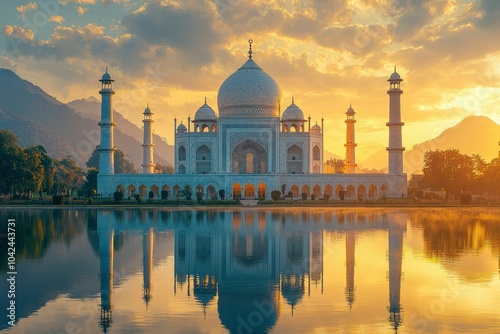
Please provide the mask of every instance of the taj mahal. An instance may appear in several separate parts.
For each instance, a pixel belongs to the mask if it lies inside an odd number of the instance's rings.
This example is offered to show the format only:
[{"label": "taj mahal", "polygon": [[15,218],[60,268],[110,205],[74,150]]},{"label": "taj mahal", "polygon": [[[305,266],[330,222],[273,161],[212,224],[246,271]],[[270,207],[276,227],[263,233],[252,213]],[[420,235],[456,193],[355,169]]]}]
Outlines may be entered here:
[{"label": "taj mahal", "polygon": [[345,124],[346,140],[345,145],[345,168],[343,174],[323,173],[323,156],[325,133],[340,129],[325,129],[323,119],[313,124],[311,117],[306,118],[293,99],[288,107],[281,111],[282,93],[278,83],[255,62],[252,55],[252,40],[249,44],[248,60],[222,83],[217,94],[217,113],[206,101],[196,112],[192,120],[189,116],[186,122],[174,119],[175,133],[175,174],[154,174],[153,113],[148,106],[143,113],[144,133],[142,174],[114,174],[114,128],[112,98],[115,93],[112,86],[114,81],[106,70],[100,81],[103,87],[99,92],[102,97],[100,126],[101,132],[99,154],[98,194],[103,197],[112,197],[115,191],[123,191],[126,197],[132,197],[136,194],[146,198],[151,191],[159,199],[162,190],[168,190],[168,198],[177,198],[188,185],[194,193],[201,193],[204,199],[216,198],[222,189],[226,198],[270,199],[271,191],[284,189],[298,199],[305,193],[308,199],[327,197],[333,199],[343,197],[348,200],[359,200],[407,196],[407,177],[403,170],[402,128],[400,99],[403,92],[399,86],[403,80],[395,69],[388,80],[389,109],[388,126],[388,173],[357,173],[355,157],[355,110],[351,107],[347,109]]}]

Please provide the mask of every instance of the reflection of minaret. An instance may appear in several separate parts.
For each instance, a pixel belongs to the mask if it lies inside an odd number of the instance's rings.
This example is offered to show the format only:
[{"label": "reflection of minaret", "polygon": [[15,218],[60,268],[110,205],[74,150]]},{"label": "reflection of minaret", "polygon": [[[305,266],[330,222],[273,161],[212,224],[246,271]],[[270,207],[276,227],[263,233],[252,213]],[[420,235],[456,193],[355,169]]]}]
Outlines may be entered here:
[{"label": "reflection of minaret", "polygon": [[112,304],[113,280],[114,244],[113,246],[114,234],[114,229],[112,224],[103,219],[103,220],[98,221],[99,247],[100,265],[100,289],[101,301],[100,324],[104,333],[106,333],[112,322]]},{"label": "reflection of minaret", "polygon": [[396,223],[394,224],[390,224],[389,231],[389,300],[390,302],[389,309],[390,316],[389,321],[393,327],[396,334],[397,331],[402,322],[400,300],[402,265],[402,255],[403,235],[404,227]]},{"label": "reflection of minaret", "polygon": [[352,309],[352,306],[355,300],[354,273],[355,259],[355,231],[348,231],[346,234],[346,280],[345,297],[350,309]]},{"label": "reflection of minaret", "polygon": [[148,231],[143,234],[143,298],[146,304],[146,309],[152,297],[151,294],[151,280],[153,261],[153,249],[154,237],[153,228],[151,227]]}]

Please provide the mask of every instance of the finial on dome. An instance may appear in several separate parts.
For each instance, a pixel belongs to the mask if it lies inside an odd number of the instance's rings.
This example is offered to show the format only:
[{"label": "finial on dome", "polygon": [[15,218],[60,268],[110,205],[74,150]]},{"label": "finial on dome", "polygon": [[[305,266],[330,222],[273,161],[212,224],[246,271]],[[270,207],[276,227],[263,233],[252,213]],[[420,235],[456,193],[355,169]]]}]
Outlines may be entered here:
[{"label": "finial on dome", "polygon": [[294,104],[294,96],[292,94],[292,104]]},{"label": "finial on dome", "polygon": [[105,73],[108,73],[108,67],[106,65],[105,69]]},{"label": "finial on dome", "polygon": [[249,53],[249,59],[252,59],[252,46],[253,40],[251,39],[250,38],[248,42],[249,44],[249,50],[248,55]]},{"label": "finial on dome", "polygon": [[352,108],[352,103],[350,103],[350,108]]},{"label": "finial on dome", "polygon": [[396,66],[394,66],[394,73],[397,73],[396,68]]},{"label": "finial on dome", "polygon": [[205,95],[205,102],[203,103],[207,104],[207,99]]}]

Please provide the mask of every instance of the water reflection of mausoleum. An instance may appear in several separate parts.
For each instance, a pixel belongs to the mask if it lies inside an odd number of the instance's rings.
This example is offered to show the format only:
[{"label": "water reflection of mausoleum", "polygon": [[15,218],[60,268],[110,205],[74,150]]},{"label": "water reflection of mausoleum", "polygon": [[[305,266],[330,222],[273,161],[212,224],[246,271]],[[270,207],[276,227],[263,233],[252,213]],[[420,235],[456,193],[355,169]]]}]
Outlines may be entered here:
[{"label": "water reflection of mausoleum", "polygon": [[389,322],[396,331],[402,322],[400,299],[403,234],[406,230],[406,214],[390,214],[381,213],[321,210],[311,213],[299,213],[284,211],[245,210],[229,211],[154,211],[136,210],[114,212],[98,210],[97,223],[99,238],[101,305],[101,328],[104,333],[112,325],[113,298],[113,239],[115,233],[143,233],[143,299],[147,307],[154,293],[151,275],[153,268],[153,248],[155,232],[174,231],[174,282],[173,293],[192,295],[204,314],[208,305],[216,300],[218,315],[222,325],[231,332],[246,331],[250,328],[260,333],[269,331],[276,323],[282,312],[300,312],[300,305],[305,295],[311,294],[311,285],[320,287],[316,291],[323,293],[324,265],[324,235],[331,232],[346,233],[346,277],[345,300],[351,309],[355,302],[355,254],[356,232],[368,230],[387,230],[389,247]]}]

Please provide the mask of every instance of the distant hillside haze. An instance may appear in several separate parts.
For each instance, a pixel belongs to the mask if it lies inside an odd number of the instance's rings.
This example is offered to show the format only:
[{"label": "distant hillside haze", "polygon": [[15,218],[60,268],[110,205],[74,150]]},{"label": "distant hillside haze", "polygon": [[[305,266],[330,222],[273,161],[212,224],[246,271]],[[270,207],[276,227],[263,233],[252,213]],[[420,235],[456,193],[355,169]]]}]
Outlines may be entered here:
[{"label": "distant hillside haze", "polygon": [[99,130],[94,121],[83,118],[67,106],[46,93],[42,89],[23,79],[10,70],[0,68],[0,128],[13,131],[18,137],[20,145],[27,146],[39,144],[43,145],[51,157],[59,159],[70,154],[79,165],[83,166],[95,147],[98,143]]},{"label": "distant hillside haze", "polygon": [[[476,153],[488,162],[498,156],[498,142],[500,138],[500,125],[489,118],[485,116],[468,116],[456,125],[445,130],[435,138],[428,140],[416,145],[411,148],[407,148],[403,155],[404,161],[404,171],[409,174],[421,172],[424,164],[424,155],[426,151],[435,150],[457,149],[463,154],[471,155]],[[361,163],[365,166],[379,169],[386,168],[388,163],[387,152],[385,148],[378,151]],[[403,135],[405,130],[403,127]]]},{"label": "distant hillside haze", "polygon": [[[143,157],[142,145],[143,137],[143,130],[125,118],[118,112],[114,109],[114,119],[116,126],[114,130],[115,136],[115,146],[123,151],[139,170]],[[80,116],[93,120],[97,123],[100,119],[101,101],[95,97],[91,97],[72,101],[67,104],[70,108],[74,109]],[[174,152],[173,145],[169,145],[166,140],[156,134],[153,134],[154,152],[154,161],[163,165],[174,165]]]},{"label": "distant hillside haze", "polygon": [[[83,167],[95,148],[100,142],[100,129],[97,123],[100,116],[100,102],[95,98],[73,101],[72,108],[60,102],[55,98],[49,95],[39,87],[21,78],[11,70],[0,69],[0,129],[14,131],[21,146],[43,145],[51,157],[61,159],[68,155],[72,156],[79,166]],[[142,160],[142,130],[116,113],[115,118],[117,125],[115,129],[115,146],[121,149],[139,171]],[[165,164],[173,162],[173,148],[155,135],[155,162]],[[86,105],[88,110],[81,110],[80,105]]]}]

